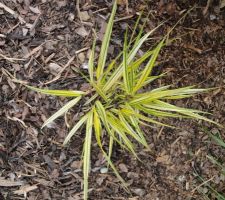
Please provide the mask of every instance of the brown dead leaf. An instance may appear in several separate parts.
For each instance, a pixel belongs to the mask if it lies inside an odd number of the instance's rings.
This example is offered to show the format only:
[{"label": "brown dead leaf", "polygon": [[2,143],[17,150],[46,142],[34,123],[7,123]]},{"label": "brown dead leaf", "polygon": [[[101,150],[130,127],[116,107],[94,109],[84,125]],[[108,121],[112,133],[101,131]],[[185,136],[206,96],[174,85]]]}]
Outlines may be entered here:
[{"label": "brown dead leaf", "polygon": [[32,12],[36,14],[40,14],[41,12],[38,7],[34,7],[30,6],[29,7]]},{"label": "brown dead leaf", "polygon": [[9,187],[20,186],[24,184],[22,181],[14,181],[8,180],[3,177],[0,177],[0,186],[3,187]]},{"label": "brown dead leaf", "polygon": [[20,195],[24,195],[26,197],[28,192],[32,191],[38,188],[37,185],[31,185],[33,186],[27,185],[23,186],[21,186],[19,190],[14,191],[15,194]]},{"label": "brown dead leaf", "polygon": [[44,179],[40,178],[37,178],[33,180],[44,186],[48,186],[53,187],[54,183],[52,181],[48,181]]},{"label": "brown dead leaf", "polygon": [[136,189],[132,189],[132,193],[133,192],[137,195],[141,197],[143,197],[146,193],[144,189],[138,188],[134,188]]},{"label": "brown dead leaf", "polygon": [[82,64],[85,60],[85,54],[82,52],[78,54],[78,57]]},{"label": "brown dead leaf", "polygon": [[57,179],[59,176],[60,175],[58,169],[54,169],[50,175],[51,178],[53,179]]},{"label": "brown dead leaf", "polygon": [[119,163],[119,168],[121,172],[123,172],[127,173],[128,171],[127,166],[125,164],[121,163],[120,165]]},{"label": "brown dead leaf", "polygon": [[73,161],[70,166],[72,167],[70,168],[79,169],[80,169],[82,165],[82,162],[80,161]]},{"label": "brown dead leaf", "polygon": [[185,44],[184,47],[194,51],[198,53],[199,54],[203,53],[202,52],[202,50],[198,48],[193,46],[194,45],[189,44]]},{"label": "brown dead leaf", "polygon": [[171,2],[166,5],[166,10],[169,15],[173,15],[176,11],[176,3]]},{"label": "brown dead leaf", "polygon": [[90,17],[87,11],[82,11],[84,12],[80,12],[80,17],[82,20],[83,21],[87,21],[91,18]]},{"label": "brown dead leaf", "polygon": [[62,67],[55,63],[49,63],[48,67],[50,71],[53,75],[58,75],[62,69]]},{"label": "brown dead leaf", "polygon": [[224,8],[225,6],[225,0],[221,0],[220,3],[220,9]]},{"label": "brown dead leaf", "polygon": [[79,35],[83,37],[85,37],[89,34],[86,29],[82,26],[80,27],[76,29],[75,28],[75,32]]},{"label": "brown dead leaf", "polygon": [[56,1],[57,4],[59,8],[65,7],[67,5],[67,1],[65,0],[61,0],[63,1]]},{"label": "brown dead leaf", "polygon": [[117,4],[120,5],[126,5],[128,0],[117,0]]},{"label": "brown dead leaf", "polygon": [[160,163],[167,164],[169,160],[169,155],[160,155],[162,156],[158,156],[156,159],[157,162]]}]

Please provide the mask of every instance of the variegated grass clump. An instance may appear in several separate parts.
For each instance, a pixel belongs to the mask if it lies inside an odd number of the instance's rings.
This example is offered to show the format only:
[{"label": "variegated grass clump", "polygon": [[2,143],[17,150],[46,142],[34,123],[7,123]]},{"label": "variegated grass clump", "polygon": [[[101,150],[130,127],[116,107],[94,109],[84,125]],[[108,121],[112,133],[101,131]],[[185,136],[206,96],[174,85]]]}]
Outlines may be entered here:
[{"label": "variegated grass clump", "polygon": [[[149,91],[143,92],[143,88],[156,79],[162,77],[164,74],[157,76],[152,76],[152,70],[156,65],[156,60],[161,48],[165,45],[166,37],[161,40],[153,49],[149,50],[142,56],[138,58],[137,53],[140,49],[142,45],[157,28],[143,35],[143,26],[138,35],[134,37],[141,17],[137,21],[129,41],[126,31],[124,42],[123,51],[114,59],[106,65],[107,51],[109,46],[117,4],[115,3],[107,27],[102,44],[100,53],[98,57],[98,62],[95,62],[95,42],[94,42],[88,65],[89,77],[84,77],[93,88],[87,91],[61,90],[56,90],[40,89],[29,86],[27,87],[38,92],[50,95],[72,97],[70,101],[54,114],[43,124],[42,128],[52,122],[57,118],[65,113],[79,102],[85,96],[90,98],[84,105],[86,112],[79,120],[70,131],[65,139],[63,145],[66,145],[77,131],[83,129],[83,125],[86,125],[83,148],[83,167],[84,189],[84,199],[88,199],[88,180],[90,168],[91,156],[91,146],[95,138],[97,143],[109,165],[126,188],[126,184],[118,173],[111,160],[111,156],[113,149],[113,144],[117,143],[124,149],[130,152],[136,157],[134,139],[146,148],[149,148],[145,136],[140,125],[157,124],[161,126],[170,126],[157,121],[157,118],[181,117],[197,119],[213,122],[200,114],[205,112],[192,109],[182,108],[171,104],[166,100],[180,99],[190,97],[197,93],[206,91],[206,89],[196,89],[192,86],[169,90],[170,86],[165,86]],[[105,137],[109,138],[108,146],[102,144]],[[103,129],[105,130],[103,135]]]}]

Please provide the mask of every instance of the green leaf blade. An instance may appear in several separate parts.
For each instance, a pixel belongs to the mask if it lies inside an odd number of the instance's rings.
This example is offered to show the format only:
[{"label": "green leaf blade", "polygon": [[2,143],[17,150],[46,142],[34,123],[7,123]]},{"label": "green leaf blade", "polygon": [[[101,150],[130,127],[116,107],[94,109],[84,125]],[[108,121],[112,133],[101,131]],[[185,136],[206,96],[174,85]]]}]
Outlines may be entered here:
[{"label": "green leaf blade", "polygon": [[84,200],[87,200],[88,198],[88,182],[90,166],[91,158],[91,152],[92,134],[93,116],[93,110],[91,110],[87,115],[86,131],[86,135],[84,145],[83,165],[83,169],[84,187]]},{"label": "green leaf blade", "polygon": [[63,143],[63,146],[65,146],[76,132],[86,121],[88,117],[88,115],[84,115],[76,124],[71,130],[66,137]]},{"label": "green leaf blade", "polygon": [[69,97],[75,97],[80,96],[86,94],[85,92],[81,91],[77,91],[61,90],[53,90],[45,89],[41,89],[26,85],[26,87],[34,91],[45,94],[50,95],[58,96]]},{"label": "green leaf blade", "polygon": [[108,51],[109,43],[111,38],[113,23],[117,7],[117,2],[116,0],[113,6],[112,12],[105,32],[103,40],[99,57],[98,64],[96,72],[96,74],[98,81],[102,81],[98,79],[102,76],[106,61]]},{"label": "green leaf blade", "polygon": [[94,72],[93,74],[94,68],[94,64],[95,52],[96,40],[94,40],[93,45],[89,59],[88,66],[89,74],[90,78],[90,82],[93,82],[94,78]]},{"label": "green leaf blade", "polygon": [[57,118],[64,114],[66,112],[71,108],[74,106],[80,101],[81,97],[81,96],[78,97],[70,101],[66,104],[54,114],[49,118],[45,121],[41,128],[41,129],[51,123]]}]

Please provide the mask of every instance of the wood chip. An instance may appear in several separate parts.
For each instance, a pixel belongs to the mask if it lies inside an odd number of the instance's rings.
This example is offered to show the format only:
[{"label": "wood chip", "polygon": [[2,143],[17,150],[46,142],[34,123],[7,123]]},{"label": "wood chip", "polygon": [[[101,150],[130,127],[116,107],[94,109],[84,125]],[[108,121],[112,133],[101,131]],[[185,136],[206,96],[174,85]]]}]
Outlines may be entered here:
[{"label": "wood chip", "polygon": [[33,186],[27,185],[23,186],[20,186],[22,187],[18,190],[14,191],[14,194],[20,195],[24,195],[26,197],[28,192],[32,191],[38,188],[37,185],[31,185]]},{"label": "wood chip", "polygon": [[119,163],[119,168],[121,172],[123,172],[127,173],[128,171],[127,166],[125,164],[121,163],[120,165]]},{"label": "wood chip", "polygon": [[21,23],[26,23],[26,21],[13,10],[4,4],[2,3],[0,3],[0,8],[2,8],[7,12],[11,14],[16,18],[18,18]]},{"label": "wood chip", "polygon": [[80,18],[84,21],[88,21],[90,18],[90,16],[89,16],[87,11],[82,11],[84,12],[80,12]]},{"label": "wood chip", "polygon": [[41,12],[38,7],[34,7],[30,6],[29,7],[32,12],[36,14],[40,14]]},{"label": "wood chip", "polygon": [[164,164],[168,163],[169,157],[169,155],[161,155],[163,156],[158,156],[156,159],[157,162],[160,163],[164,163]]},{"label": "wood chip", "polygon": [[85,37],[89,34],[86,29],[82,26],[80,27],[76,29],[75,28],[75,32],[79,35],[83,37]]},{"label": "wood chip", "polygon": [[21,181],[13,181],[5,179],[4,177],[0,177],[0,186],[3,187],[10,187],[19,186],[23,185],[23,182]]},{"label": "wood chip", "polygon": [[62,69],[62,67],[56,63],[52,63],[54,62],[50,63],[49,63],[48,67],[50,71],[53,75],[58,75],[58,72],[59,74]]}]

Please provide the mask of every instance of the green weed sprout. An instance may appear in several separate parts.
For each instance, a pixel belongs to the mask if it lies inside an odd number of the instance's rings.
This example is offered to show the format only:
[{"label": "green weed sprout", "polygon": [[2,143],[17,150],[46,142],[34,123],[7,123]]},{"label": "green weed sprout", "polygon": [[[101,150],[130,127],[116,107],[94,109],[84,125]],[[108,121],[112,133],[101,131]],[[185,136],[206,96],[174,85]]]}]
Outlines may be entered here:
[{"label": "green weed sprout", "polygon": [[[143,92],[143,87],[164,75],[152,76],[152,68],[157,66],[156,59],[161,49],[166,43],[166,37],[161,40],[153,49],[149,50],[140,57],[137,54],[143,44],[158,27],[143,35],[143,27],[135,38],[135,35],[140,19],[138,19],[133,32],[129,41],[126,31],[122,52],[107,65],[107,53],[110,42],[115,14],[117,7],[117,3],[115,1],[109,21],[105,33],[97,63],[95,61],[95,41],[89,58],[88,69],[89,75],[86,79],[93,89],[86,91],[57,90],[39,89],[34,87],[26,86],[35,91],[49,95],[68,97],[73,97],[70,101],[43,123],[42,128],[54,121],[57,118],[65,113],[71,108],[79,103],[79,101],[85,96],[90,98],[84,105],[86,112],[73,127],[67,135],[63,144],[65,146],[79,129],[83,129],[83,125],[86,125],[85,136],[83,147],[83,168],[84,190],[84,200],[88,199],[88,180],[90,168],[91,156],[91,148],[94,136],[106,160],[124,187],[127,189],[126,184],[116,169],[111,160],[111,156],[114,143],[118,143],[122,148],[130,152],[136,157],[138,157],[135,151],[135,140],[149,150],[145,135],[140,125],[155,124],[162,126],[170,126],[157,120],[157,118],[182,117],[208,121],[214,123],[213,121],[201,115],[206,112],[190,109],[182,108],[168,103],[167,100],[180,99],[190,97],[198,93],[207,91],[207,89],[196,89],[192,86],[184,87],[176,89],[170,89],[170,85],[157,88],[150,91]],[[108,141],[108,147],[102,143],[103,140]],[[110,140],[104,140],[107,136]]]}]

